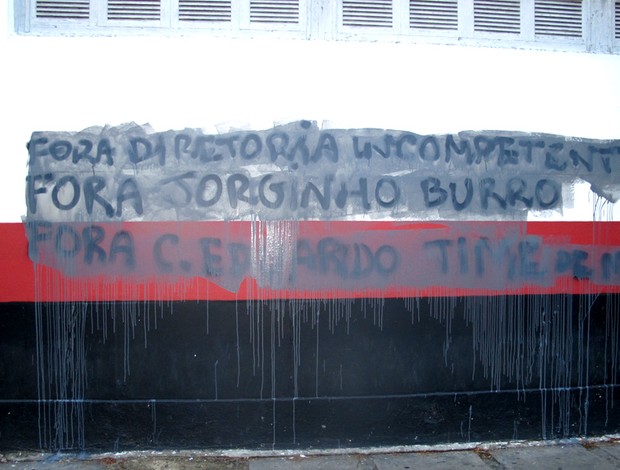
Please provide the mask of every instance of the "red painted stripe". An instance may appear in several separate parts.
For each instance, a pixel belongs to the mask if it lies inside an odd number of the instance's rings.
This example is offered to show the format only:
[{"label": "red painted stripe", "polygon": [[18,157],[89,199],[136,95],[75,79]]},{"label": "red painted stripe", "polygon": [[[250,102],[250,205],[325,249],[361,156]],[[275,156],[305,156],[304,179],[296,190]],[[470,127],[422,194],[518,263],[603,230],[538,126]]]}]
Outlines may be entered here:
[{"label": "red painted stripe", "polygon": [[2,286],[0,289],[0,302],[25,301],[33,301],[35,292],[34,285],[34,269],[33,264],[28,257],[28,248],[26,235],[23,224],[19,223],[4,223],[0,225],[0,259],[2,263]]},{"label": "red painted stripe", "polygon": [[[43,265],[35,266],[28,257],[28,246],[24,224],[18,223],[0,224],[0,254],[4,268],[0,302],[30,301],[198,300],[229,300],[285,298],[391,297],[492,295],[620,292],[620,281],[613,279],[605,284],[587,279],[578,279],[569,273],[556,278],[551,285],[524,284],[501,289],[442,285],[426,285],[422,287],[401,286],[394,282],[372,288],[358,288],[334,283],[333,287],[317,289],[274,290],[258,287],[253,279],[244,279],[237,293],[231,292],[200,276],[183,277],[158,274],[143,276],[93,273],[84,277],[68,277],[54,269]],[[620,251],[620,223],[610,222],[448,222],[300,222],[300,230],[306,237],[339,237],[345,240],[360,236],[370,240],[393,239],[405,244],[420,234],[436,233],[439,237],[474,232],[499,237],[515,234],[540,236],[545,244],[561,247],[568,246],[582,246],[596,254]],[[131,230],[141,245],[138,250],[149,251],[154,237],[164,233],[181,233],[190,240],[196,240],[206,234],[220,237],[224,240],[248,240],[252,225],[248,222],[142,222],[118,224],[113,227]],[[416,263],[415,255],[402,263]],[[150,265],[143,268],[148,271],[152,269]]]}]

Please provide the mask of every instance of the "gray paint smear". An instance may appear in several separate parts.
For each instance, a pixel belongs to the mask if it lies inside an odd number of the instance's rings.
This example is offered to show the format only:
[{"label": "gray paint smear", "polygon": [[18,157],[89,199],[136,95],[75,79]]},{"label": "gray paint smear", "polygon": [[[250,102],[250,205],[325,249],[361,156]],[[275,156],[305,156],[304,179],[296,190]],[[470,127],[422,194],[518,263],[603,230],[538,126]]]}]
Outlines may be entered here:
[{"label": "gray paint smear", "polygon": [[466,132],[444,135],[420,135],[405,131],[370,129],[320,130],[315,123],[300,121],[262,131],[242,131],[208,136],[197,130],[154,132],[147,127],[133,124],[116,127],[91,128],[78,132],[34,132],[29,143],[29,174],[26,186],[27,219],[57,222],[247,220],[481,220],[525,220],[529,211],[561,210],[569,205],[572,186],[586,180],[596,194],[614,203],[619,197],[620,141],[576,139],[552,135],[499,132]]}]

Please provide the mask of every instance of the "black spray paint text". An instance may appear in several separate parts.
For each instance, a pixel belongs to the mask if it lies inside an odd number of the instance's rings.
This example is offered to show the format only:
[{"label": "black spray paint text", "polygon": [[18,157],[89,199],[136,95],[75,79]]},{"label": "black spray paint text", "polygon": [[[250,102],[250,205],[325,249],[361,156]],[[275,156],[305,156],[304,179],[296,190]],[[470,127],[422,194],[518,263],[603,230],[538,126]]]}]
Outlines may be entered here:
[{"label": "black spray paint text", "polygon": [[206,135],[195,132],[174,132],[134,135],[123,135],[113,143],[109,137],[64,136],[56,138],[52,135],[33,137],[28,144],[30,167],[36,167],[43,159],[75,165],[85,162],[90,165],[116,166],[123,167],[128,164],[138,167],[142,165],[175,166],[177,162],[185,160],[201,164],[209,164],[237,158],[243,162],[267,162],[289,164],[288,168],[296,169],[301,165],[319,165],[350,160],[396,159],[414,163],[451,164],[458,162],[471,166],[476,165],[493,166],[497,168],[512,167],[523,167],[539,162],[541,167],[547,170],[559,172],[582,170],[588,173],[600,171],[610,174],[613,170],[614,156],[620,155],[620,147],[617,143],[603,144],[584,143],[580,146],[578,141],[560,141],[556,138],[475,134],[419,135],[408,132],[375,132],[368,136],[356,131],[317,131],[310,133],[311,123],[303,120],[295,130],[277,130],[266,132],[247,132],[218,135]]},{"label": "black spray paint text", "polygon": [[172,131],[155,133],[136,125],[75,133],[34,133],[28,145],[30,160],[26,186],[26,196],[29,218],[58,222],[126,220],[167,220],[171,215],[177,220],[249,220],[253,217],[275,220],[353,219],[371,214],[388,214],[393,219],[424,218],[424,210],[439,210],[442,217],[460,218],[463,211],[473,215],[525,218],[528,211],[562,209],[562,190],[578,181],[588,181],[596,194],[612,201],[620,196],[615,171],[620,151],[620,142],[570,139],[558,136],[467,132],[443,135],[419,135],[409,132],[372,129],[322,130],[308,120],[262,131],[240,131],[208,136],[197,130]]},{"label": "black spray paint text", "polygon": [[71,211],[89,215],[99,212],[109,219],[117,220],[128,214],[138,216],[143,215],[148,202],[157,207],[172,208],[195,207],[203,210],[222,205],[230,209],[258,207],[262,210],[279,211],[283,209],[294,211],[311,207],[323,211],[336,211],[354,207],[360,214],[375,209],[388,209],[397,207],[402,201],[407,207],[421,209],[446,208],[459,212],[474,206],[482,211],[498,212],[525,209],[552,209],[560,206],[562,199],[561,183],[549,178],[534,179],[532,183],[520,177],[513,177],[504,182],[490,176],[477,180],[467,177],[461,179],[428,177],[418,181],[399,179],[386,176],[372,179],[361,177],[351,182],[335,180],[335,174],[327,174],[321,179],[316,178],[312,181],[297,181],[270,172],[255,179],[239,172],[228,176],[212,173],[202,174],[192,171],[161,178],[154,189],[142,190],[136,178],[124,176],[117,185],[98,175],[85,177],[82,181],[74,175],[35,174],[27,176],[26,195],[29,214],[37,214],[41,199],[44,206],[62,212]]}]

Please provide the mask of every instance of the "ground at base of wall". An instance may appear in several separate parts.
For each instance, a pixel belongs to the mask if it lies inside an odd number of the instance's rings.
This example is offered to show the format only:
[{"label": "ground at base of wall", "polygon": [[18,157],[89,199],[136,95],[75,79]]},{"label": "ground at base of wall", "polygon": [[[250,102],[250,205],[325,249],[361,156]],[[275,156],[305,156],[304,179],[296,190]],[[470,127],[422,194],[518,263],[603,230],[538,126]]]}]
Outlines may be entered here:
[{"label": "ground at base of wall", "polygon": [[196,469],[223,470],[333,469],[390,470],[413,468],[437,469],[452,469],[467,467],[477,469],[517,469],[532,466],[542,469],[574,469],[590,467],[604,470],[620,468],[620,435],[596,438],[548,441],[459,445],[377,448],[371,449],[345,449],[310,451],[305,453],[280,451],[268,452],[239,451],[208,453],[198,451],[138,452],[95,454],[69,454],[15,453],[0,455],[0,469],[37,470],[59,469],[66,470],[190,470]]}]

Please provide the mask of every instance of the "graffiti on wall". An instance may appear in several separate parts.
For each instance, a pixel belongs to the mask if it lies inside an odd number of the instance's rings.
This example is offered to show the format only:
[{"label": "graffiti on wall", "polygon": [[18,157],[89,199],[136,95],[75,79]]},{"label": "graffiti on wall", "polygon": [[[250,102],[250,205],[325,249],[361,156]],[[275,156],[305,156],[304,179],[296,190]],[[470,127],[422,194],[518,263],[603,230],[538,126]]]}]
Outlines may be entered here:
[{"label": "graffiti on wall", "polygon": [[[456,367],[450,355],[453,322],[461,321],[460,340],[471,332],[471,368],[456,388],[464,394],[507,387],[519,392],[539,390],[541,399],[540,438],[587,432],[590,386],[607,396],[617,384],[620,274],[620,231],[617,223],[603,220],[595,212],[594,222],[547,222],[544,218],[583,204],[576,188],[588,185],[596,210],[615,203],[620,196],[620,141],[598,141],[545,135],[498,132],[467,132],[445,135],[419,135],[411,132],[370,129],[320,129],[316,124],[302,121],[267,130],[208,135],[198,130],[156,132],[138,125],[86,129],[80,132],[34,132],[30,140],[24,227],[34,271],[38,424],[40,447],[58,449],[86,447],[85,406],[92,399],[86,372],[95,366],[87,358],[86,331],[100,333],[103,344],[120,329],[122,357],[114,388],[131,381],[130,352],[147,345],[152,332],[176,300],[233,300],[235,312],[217,317],[232,328],[223,340],[232,355],[213,352],[212,363],[196,362],[188,373],[205,379],[196,396],[206,403],[266,400],[272,408],[273,447],[277,446],[275,405],[292,404],[292,440],[295,444],[296,401],[362,397],[380,400],[395,396],[446,395],[446,389],[437,390],[434,365],[430,379],[398,385],[377,380],[377,369],[359,363],[378,354],[374,346],[365,352],[354,348],[351,361],[330,361],[335,349],[328,336],[343,328],[353,343],[369,344],[372,334],[349,331],[351,317],[359,310],[358,325],[367,321],[382,331],[385,298],[403,298],[387,320],[399,330],[429,319],[445,325],[445,338],[437,343],[452,381]],[[606,293],[604,354],[609,364],[600,380],[589,367],[593,294]],[[143,401],[152,414],[152,443],[158,443],[157,386],[149,382]],[[423,374],[424,361],[401,362],[397,375]],[[209,301],[191,311],[196,318],[206,317],[205,333],[209,335]],[[289,391],[277,392],[275,384],[282,376],[294,383]],[[275,358],[289,348],[293,351],[291,362],[277,366]],[[472,404],[462,427],[472,427]],[[359,385],[363,378],[375,384],[365,392]],[[244,389],[245,380],[261,384],[256,390]],[[576,303],[566,299],[566,294],[583,294]],[[406,332],[401,351],[411,353]],[[338,377],[339,388],[330,387],[329,376]],[[183,350],[176,343],[165,351]],[[473,379],[482,374],[483,386]],[[196,329],[194,316],[188,331]]]},{"label": "graffiti on wall", "polygon": [[620,253],[617,240],[576,233],[556,226],[553,232],[523,223],[533,213],[559,212],[574,205],[573,190],[577,184],[588,184],[597,199],[613,204],[620,195],[618,180],[620,142],[571,139],[556,136],[495,132],[428,135],[372,129],[320,130],[314,122],[302,121],[264,131],[241,131],[212,136],[193,129],[158,133],[137,125],[91,129],[76,133],[34,132],[28,146],[30,157],[26,188],[28,212],[26,223],[30,258],[38,264],[48,266],[73,277],[124,276],[143,281],[154,277],[202,278],[234,293],[247,278],[256,280],[261,289],[320,292],[335,288],[347,293],[391,289],[399,292],[441,286],[463,290],[484,289],[502,292],[530,285],[551,288],[564,278],[583,280],[607,288],[620,283]]},{"label": "graffiti on wall", "polygon": [[443,218],[481,216],[520,219],[530,210],[562,209],[562,186],[580,179],[590,183],[596,193],[613,202],[620,195],[615,175],[619,165],[620,143],[568,139],[555,136],[496,133],[469,133],[421,136],[409,132],[374,130],[321,130],[309,122],[303,121],[262,132],[239,132],[215,136],[192,130],[153,133],[139,126],[87,130],[77,133],[34,133],[28,146],[30,157],[27,196],[29,218],[61,221],[98,220],[246,220],[254,215],[263,220],[334,220],[359,217],[401,219],[427,219],[431,210]]}]

